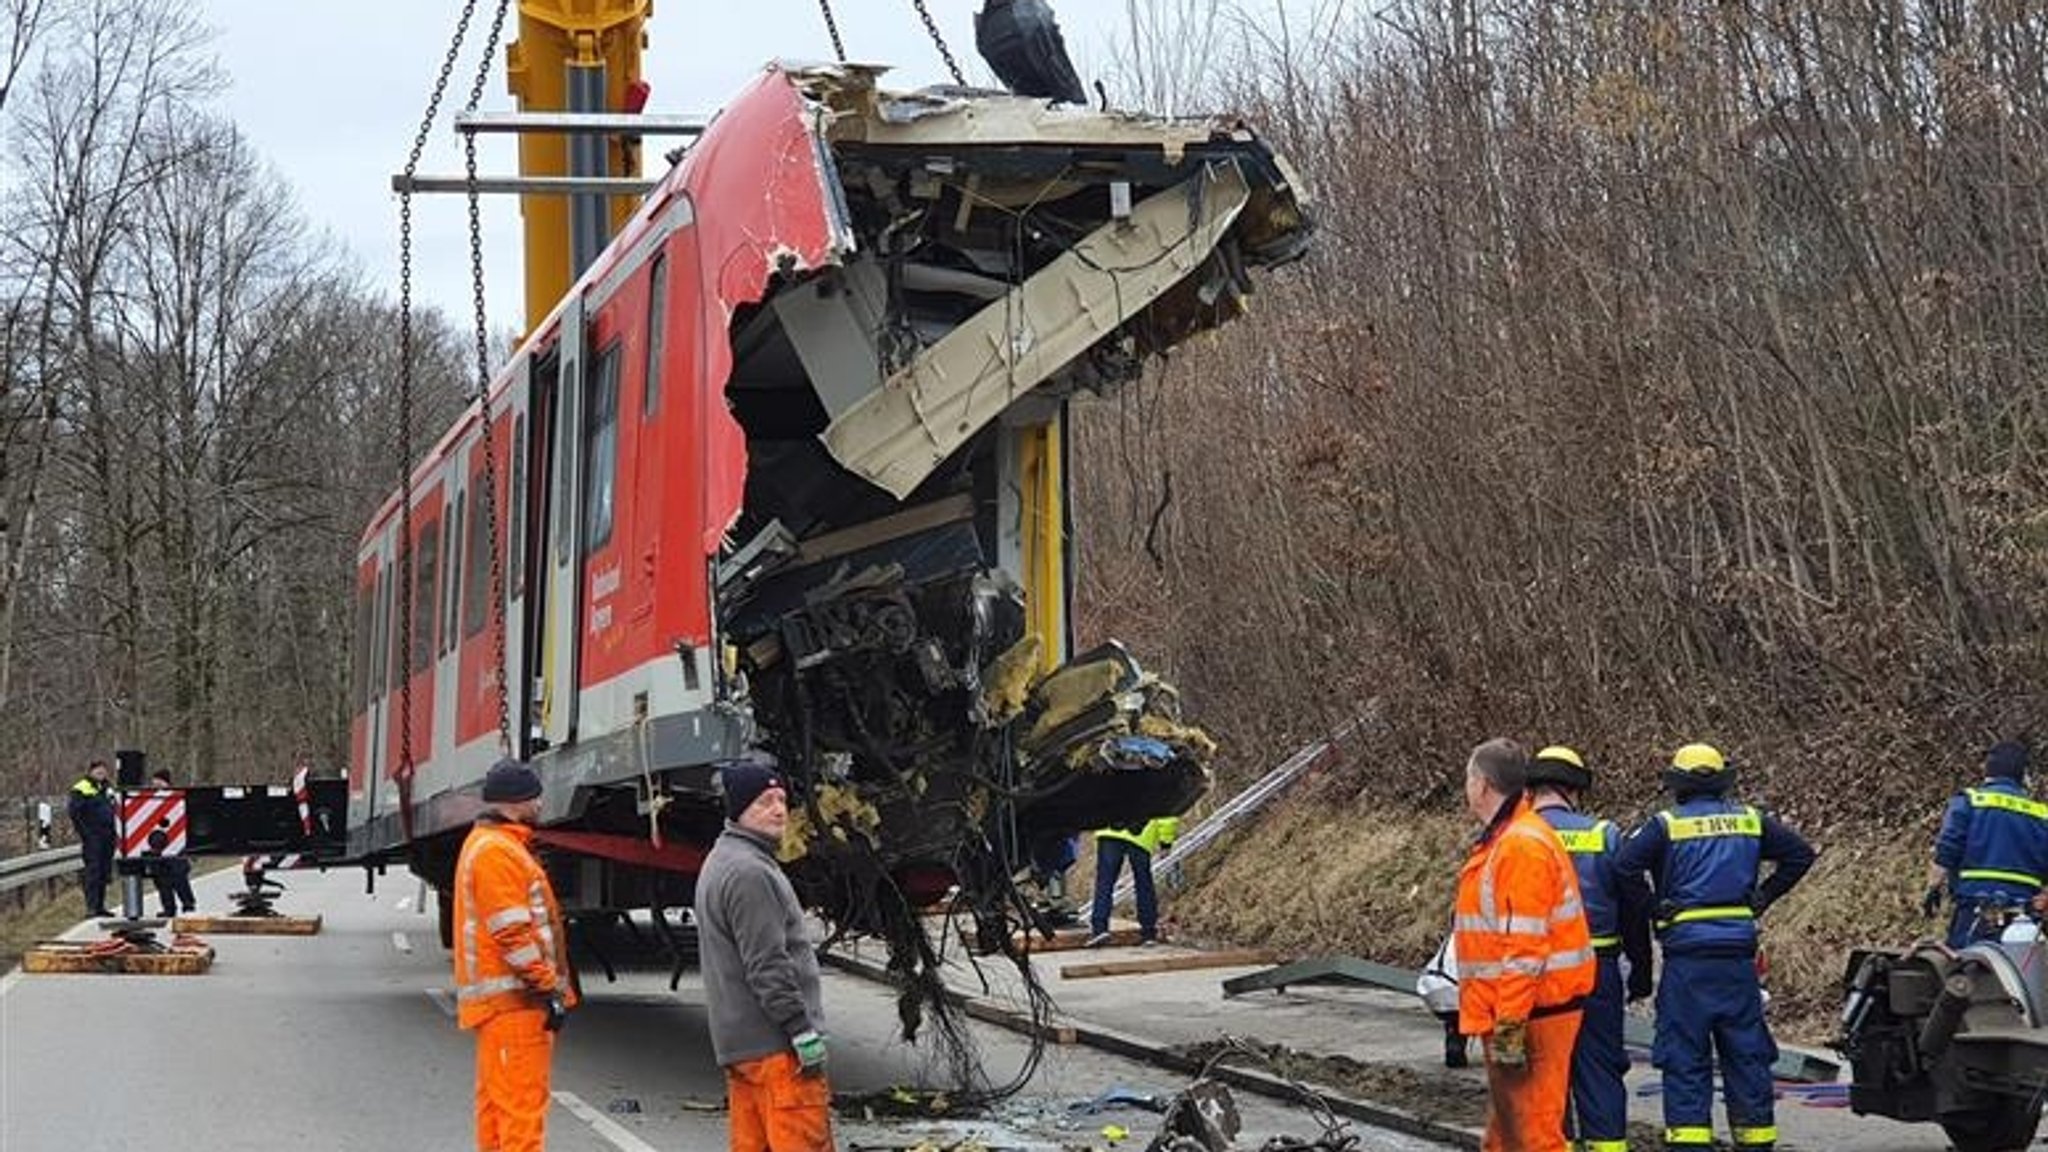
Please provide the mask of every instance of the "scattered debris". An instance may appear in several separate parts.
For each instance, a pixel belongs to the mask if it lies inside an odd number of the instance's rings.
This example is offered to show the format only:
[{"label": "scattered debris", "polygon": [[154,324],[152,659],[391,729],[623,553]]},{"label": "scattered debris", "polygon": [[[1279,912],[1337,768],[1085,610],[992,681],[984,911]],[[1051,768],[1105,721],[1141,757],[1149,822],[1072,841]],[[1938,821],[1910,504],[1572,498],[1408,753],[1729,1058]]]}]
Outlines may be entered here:
[{"label": "scattered debris", "polygon": [[1241,1118],[1227,1086],[1204,1077],[1198,1079],[1171,1101],[1158,1133],[1148,1147],[1146,1152],[1228,1152],[1242,1128]]},{"label": "scattered debris", "polygon": [[642,1113],[642,1108],[640,1103],[637,1099],[628,1097],[614,1098],[607,1106],[607,1112],[616,1115],[627,1114],[636,1115]]},{"label": "scattered debris", "polygon": [[1105,1090],[1089,1100],[1075,1102],[1069,1106],[1070,1111],[1094,1114],[1108,1109],[1129,1107],[1157,1113],[1164,1113],[1169,1105],[1168,1099],[1158,1093],[1142,1091],[1124,1086],[1116,1086]]},{"label": "scattered debris", "polygon": [[834,1095],[833,1108],[841,1114],[870,1121],[889,1118],[963,1117],[980,1114],[985,1108],[985,1103],[977,1099],[963,1101],[951,1090],[899,1086],[868,1093]]}]

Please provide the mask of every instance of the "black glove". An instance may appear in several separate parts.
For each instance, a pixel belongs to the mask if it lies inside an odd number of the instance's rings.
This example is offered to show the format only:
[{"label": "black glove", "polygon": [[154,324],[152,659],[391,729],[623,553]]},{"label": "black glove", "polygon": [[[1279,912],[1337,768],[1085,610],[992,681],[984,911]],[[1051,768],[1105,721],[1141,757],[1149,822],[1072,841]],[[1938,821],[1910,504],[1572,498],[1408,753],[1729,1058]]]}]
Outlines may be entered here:
[{"label": "black glove", "polygon": [[1926,889],[1921,902],[1921,910],[1924,917],[1935,917],[1938,913],[1944,896],[1942,885],[1932,885]]},{"label": "black glove", "polygon": [[566,1019],[569,1011],[564,997],[559,992],[550,995],[547,1001],[547,1018],[544,1025],[545,1030],[551,1033],[559,1031]]},{"label": "black glove", "polygon": [[1639,965],[1632,965],[1626,982],[1626,997],[1628,1002],[1633,1003],[1649,998],[1654,992],[1654,974],[1650,963],[1646,962]]}]

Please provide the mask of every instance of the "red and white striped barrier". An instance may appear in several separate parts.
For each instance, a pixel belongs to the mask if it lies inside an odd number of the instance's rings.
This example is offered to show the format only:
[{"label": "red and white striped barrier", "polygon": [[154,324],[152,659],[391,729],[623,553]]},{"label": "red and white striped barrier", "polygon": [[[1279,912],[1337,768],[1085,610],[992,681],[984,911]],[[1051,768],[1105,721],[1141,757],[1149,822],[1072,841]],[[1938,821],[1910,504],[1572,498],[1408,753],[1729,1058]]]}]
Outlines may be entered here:
[{"label": "red and white striped barrier", "polygon": [[165,833],[166,843],[159,854],[166,856],[181,855],[186,847],[188,819],[185,793],[178,789],[142,789],[121,792],[119,856],[134,859],[153,853],[148,841],[152,833],[160,830]]}]

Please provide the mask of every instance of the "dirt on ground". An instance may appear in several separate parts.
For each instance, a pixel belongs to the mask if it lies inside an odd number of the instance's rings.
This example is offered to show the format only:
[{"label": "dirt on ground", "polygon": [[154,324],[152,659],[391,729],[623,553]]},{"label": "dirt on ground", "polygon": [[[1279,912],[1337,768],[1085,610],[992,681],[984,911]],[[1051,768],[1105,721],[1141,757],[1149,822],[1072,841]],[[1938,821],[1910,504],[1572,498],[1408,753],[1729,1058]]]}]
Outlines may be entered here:
[{"label": "dirt on ground", "polygon": [[1233,1041],[1207,1041],[1174,1049],[1177,1055],[1202,1064],[1216,1062],[1270,1073],[1308,1085],[1334,1089],[1349,1096],[1400,1109],[1428,1121],[1469,1127],[1483,1125],[1487,1109],[1486,1088],[1469,1079],[1446,1073],[1432,1073],[1398,1065],[1382,1064],[1345,1057],[1307,1054],[1281,1044],[1250,1040]]}]

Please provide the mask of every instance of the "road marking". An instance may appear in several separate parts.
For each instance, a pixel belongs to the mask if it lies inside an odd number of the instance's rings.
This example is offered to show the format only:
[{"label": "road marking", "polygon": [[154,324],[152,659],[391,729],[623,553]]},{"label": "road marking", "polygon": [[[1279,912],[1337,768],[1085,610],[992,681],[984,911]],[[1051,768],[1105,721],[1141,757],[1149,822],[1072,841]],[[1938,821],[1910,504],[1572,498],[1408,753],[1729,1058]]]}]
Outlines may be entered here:
[{"label": "road marking", "polygon": [[455,1004],[449,991],[444,988],[435,987],[424,989],[426,996],[449,1018],[454,1019],[457,1014]]},{"label": "road marking", "polygon": [[653,1147],[640,1139],[627,1129],[590,1106],[573,1093],[556,1089],[552,1094],[555,1101],[563,1106],[585,1123],[599,1136],[622,1152],[657,1152]]},{"label": "road marking", "polygon": [[398,952],[409,955],[413,951],[409,938],[404,931],[394,931],[391,938],[394,947]]}]

